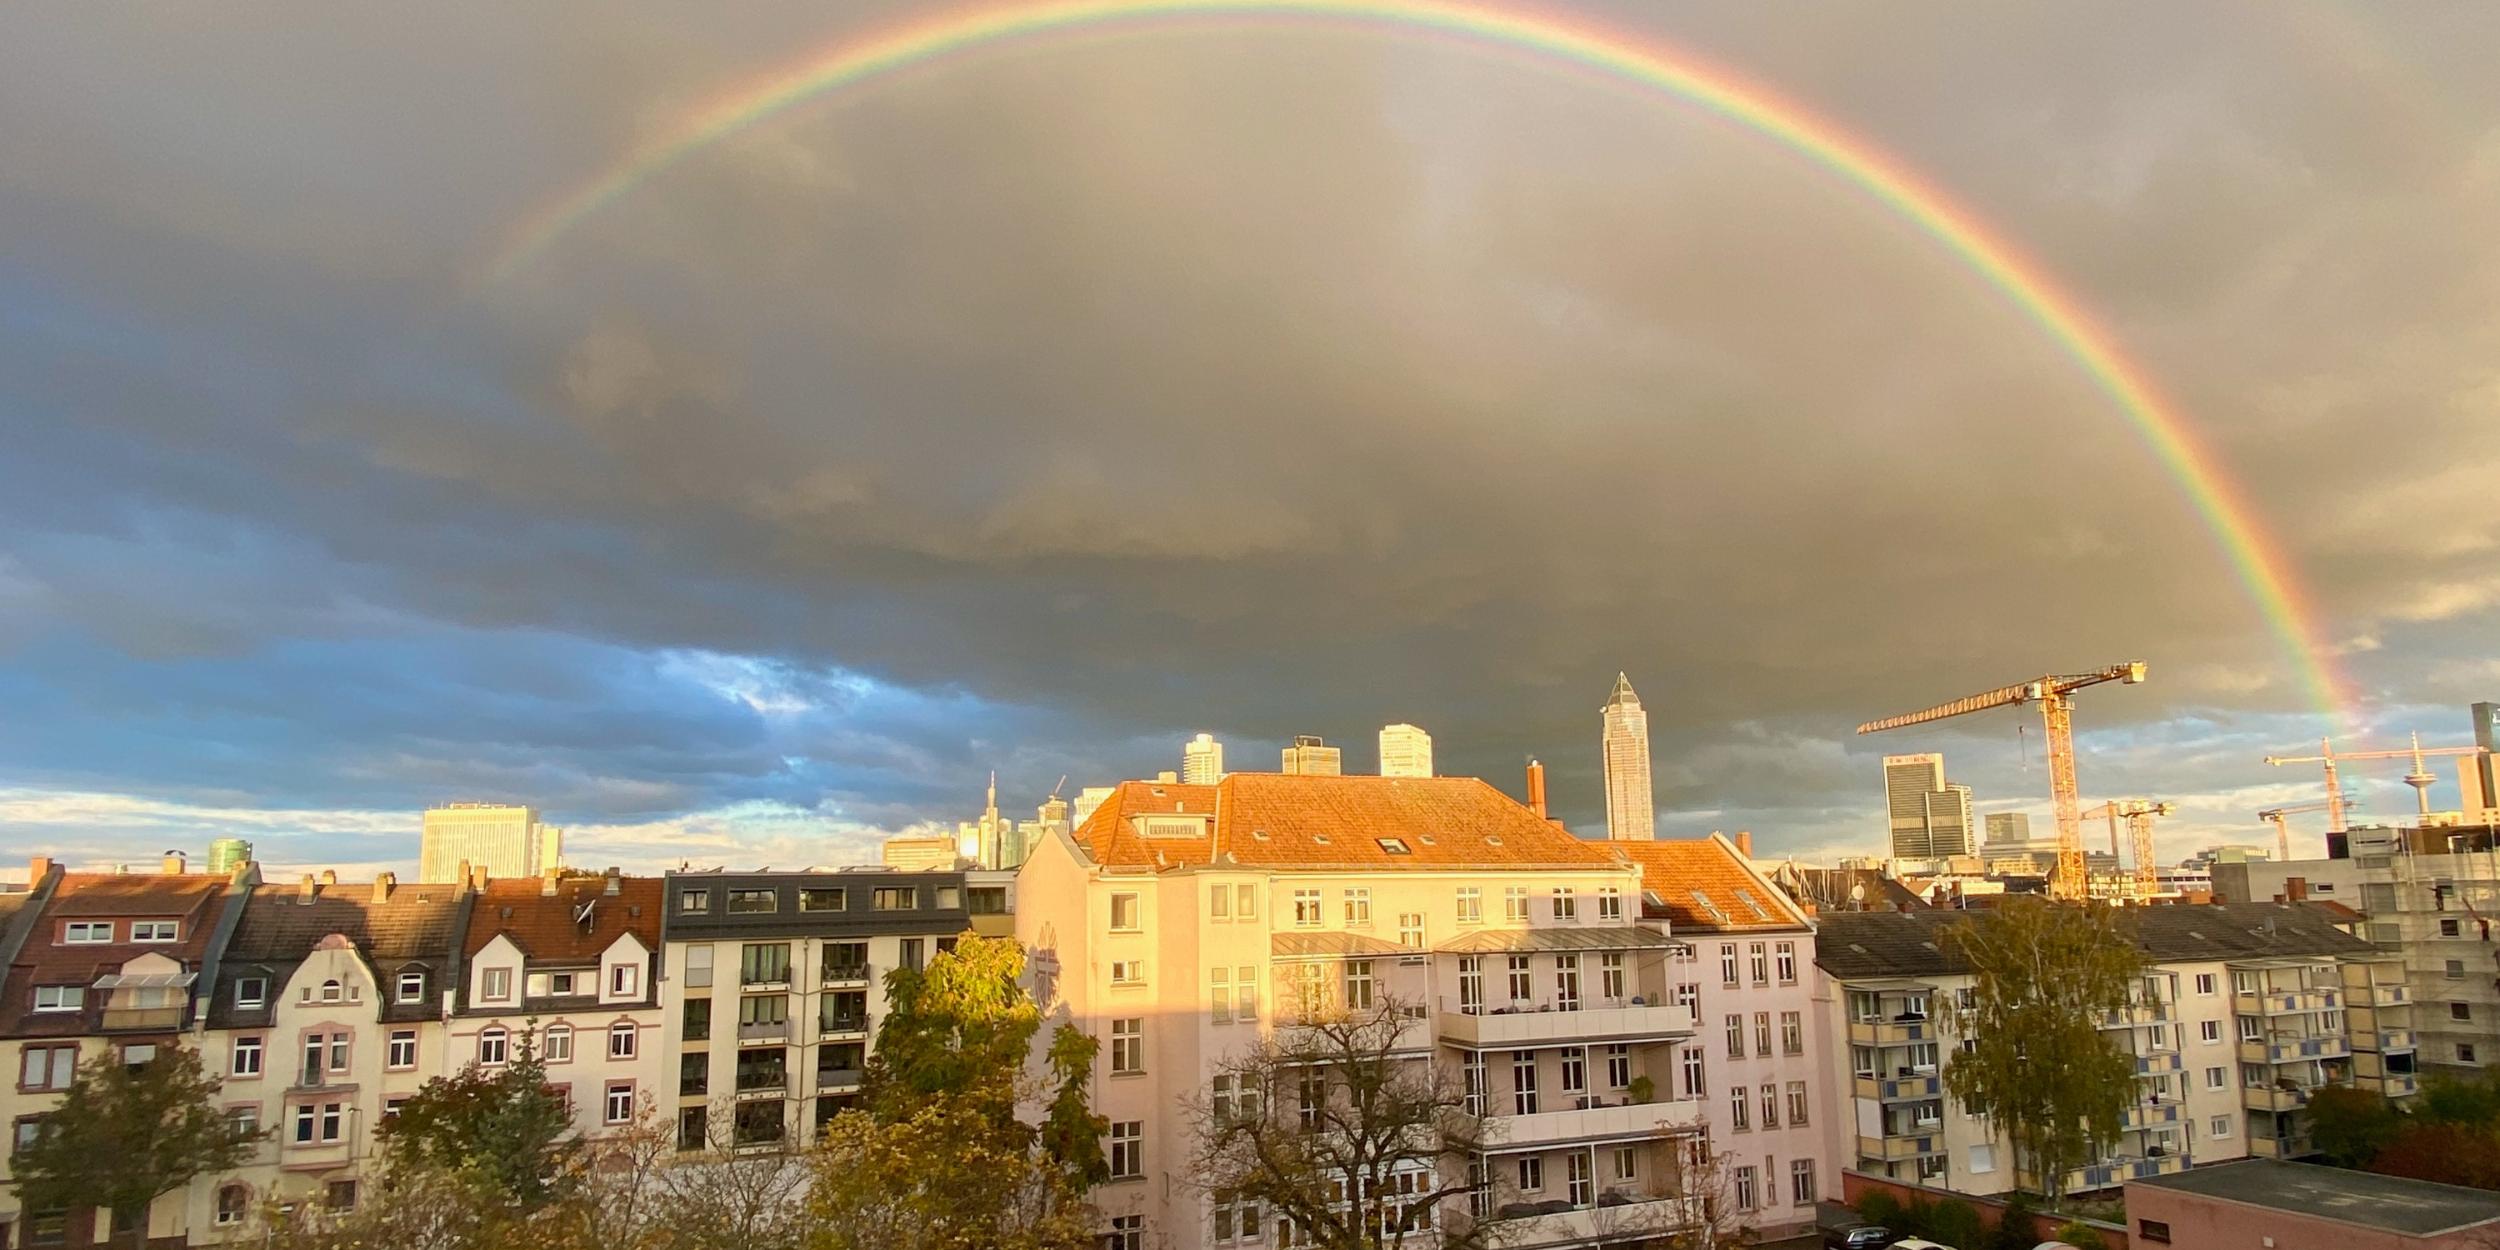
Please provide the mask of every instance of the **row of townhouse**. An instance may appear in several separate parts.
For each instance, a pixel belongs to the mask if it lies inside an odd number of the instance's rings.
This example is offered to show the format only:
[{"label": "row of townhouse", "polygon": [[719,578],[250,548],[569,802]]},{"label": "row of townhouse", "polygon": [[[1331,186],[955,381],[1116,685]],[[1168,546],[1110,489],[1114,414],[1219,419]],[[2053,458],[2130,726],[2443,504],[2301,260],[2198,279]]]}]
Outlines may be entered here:
[{"label": "row of townhouse", "polygon": [[1812,1050],[1812,923],[1722,838],[1668,844],[1586,842],[1477,778],[1231,774],[1216,784],[1124,783],[1078,828],[1044,837],[1020,869],[1014,931],[1031,955],[1034,994],[1054,1021],[1068,1020],[1105,1041],[1091,1094],[1107,1121],[1111,1180],[1096,1193],[1112,1250],[1295,1245],[1291,1226],[1194,1181],[1192,1108],[1223,1098],[1228,1064],[1304,1011],[1397,1002],[1411,1023],[1398,1037],[1413,1063],[1437,1065],[1486,1127],[1479,1151],[1440,1158],[1434,1176],[1470,1177],[1472,1215],[1502,1222],[1503,1244],[1526,1249],[1590,1246],[1611,1230],[1676,1218],[1678,1165],[1701,1154],[1724,1161],[1728,1203],[1764,1230],[1805,1229],[1836,1172],[1819,1125],[1837,1110]]},{"label": "row of townhouse", "polygon": [[0,1247],[92,1244],[144,1222],[150,1236],[206,1244],[257,1237],[260,1212],[305,1203],[352,1209],[370,1180],[379,1126],[428,1081],[476,1065],[492,1070],[534,1050],[573,1110],[575,1132],[588,1139],[657,1115],[675,1130],[680,1150],[773,1149],[804,1139],[856,1092],[882,1003],[882,971],[918,964],[967,930],[1007,936],[1013,874],[861,870],[628,877],[617,874],[401,885],[387,874],[372,883],[341,884],[331,875],[265,886],[253,864],[222,877],[193,873],[171,856],[160,874],[74,874],[38,858],[27,892],[0,895],[0,1044],[13,1050],[18,1080],[0,1090],[16,1142],[27,1140],[73,1079],[78,1064],[105,1052],[137,1065],[176,1045],[197,1049],[230,1118],[266,1134],[241,1166],[162,1198],[146,1212],[19,1211],[14,1190],[0,1187]]},{"label": "row of townhouse", "polygon": [[[2402,961],[2349,934],[2336,910],[2316,905],[2236,902],[2126,909],[2119,915],[2149,965],[2134,1005],[2101,1024],[2135,1060],[2138,1096],[2110,1154],[2062,1177],[2064,1191],[2081,1193],[2243,1157],[2297,1158],[2312,1153],[2304,1109],[2318,1088],[2346,1083],[2402,1100],[2417,1092],[2410,996]],[[1987,1122],[1961,1108],[1943,1088],[1940,1065],[1953,1047],[1968,1044],[1945,1028],[1938,1009],[1951,999],[1967,1002],[1973,980],[1944,932],[1971,914],[1931,910],[1825,914],[1818,924],[1818,1035],[1844,1066],[1832,1075],[1848,1106],[1834,1122],[1833,1151],[1860,1171],[1977,1195],[2039,1187],[2039,1178],[2018,1173],[2007,1142]]]}]

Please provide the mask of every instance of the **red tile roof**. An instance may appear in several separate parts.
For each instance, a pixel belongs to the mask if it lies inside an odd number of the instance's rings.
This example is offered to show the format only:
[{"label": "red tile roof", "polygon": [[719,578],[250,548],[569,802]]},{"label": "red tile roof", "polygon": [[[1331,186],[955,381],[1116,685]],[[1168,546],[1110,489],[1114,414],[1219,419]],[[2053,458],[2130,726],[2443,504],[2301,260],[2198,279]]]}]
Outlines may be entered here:
[{"label": "red tile roof", "polygon": [[1643,909],[1652,916],[1664,915],[1677,931],[1806,927],[1806,920],[1783,892],[1750,872],[1734,847],[1716,834],[1708,838],[1610,842],[1603,844],[1641,869],[1644,894],[1656,895],[1661,905]]},{"label": "red tile roof", "polygon": [[[1214,786],[1124,782],[1074,835],[1097,862],[1114,867],[1149,869],[1207,865],[1218,856],[1248,867],[1371,871],[1462,866],[1607,868],[1613,861],[1600,844],[1577,838],[1479,778],[1408,778],[1234,773]],[[1382,839],[1394,839],[1404,850],[1392,850]]]},{"label": "red tile roof", "polygon": [[[0,991],[0,1036],[68,1036],[90,1032],[105,995],[90,991],[83,1012],[32,1013],[33,988],[39,985],[91,985],[99,977],[142,955],[156,954],[178,961],[186,970],[198,971],[219,917],[235,901],[226,897],[227,877],[204,875],[65,873],[48,900],[21,904],[42,908]],[[171,943],[131,943],[127,923],[116,926],[116,943],[72,946],[61,944],[62,927],[66,919],[171,919],[178,922],[178,940]]]},{"label": "red tile roof", "polygon": [[[491,881],[474,904],[463,950],[472,957],[498,935],[508,936],[533,964],[591,964],[625,933],[633,933],[647,950],[656,952],[661,947],[661,910],[664,880],[658,877],[625,877],[618,879],[619,894],[606,895],[604,877],[566,877],[557,883],[555,895],[546,895],[540,878]],[[576,919],[586,904],[590,912],[587,928]]]}]

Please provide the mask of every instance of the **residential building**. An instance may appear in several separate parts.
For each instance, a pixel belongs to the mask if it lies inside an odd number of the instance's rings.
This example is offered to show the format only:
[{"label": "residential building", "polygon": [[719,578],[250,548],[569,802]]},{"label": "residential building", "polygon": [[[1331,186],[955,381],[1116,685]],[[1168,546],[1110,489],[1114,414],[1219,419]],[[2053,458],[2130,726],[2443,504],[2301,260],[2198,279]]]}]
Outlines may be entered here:
[{"label": "residential building", "polygon": [[2340,839],[2349,857],[2280,861],[2251,858],[2213,864],[2214,893],[2227,899],[2297,898],[2339,902],[2362,914],[2361,935],[2401,962],[2413,1001],[2420,1059],[2426,1068],[2468,1072],[2500,1062],[2500,945],[2491,920],[2500,913],[2500,860],[2491,834],[2480,828],[2409,828],[2365,826],[2347,830]]},{"label": "residential building", "polygon": [[468,868],[484,869],[491,879],[536,877],[544,870],[560,866],[562,829],[542,823],[535,807],[487,803],[455,803],[425,811],[422,818],[418,877],[426,881],[457,881],[469,878]]},{"label": "residential building", "polygon": [[1426,731],[1412,724],[1398,723],[1386,726],[1379,733],[1380,775],[1399,777],[1430,777],[1435,775],[1432,738]]},{"label": "residential building", "polygon": [[1753,1169],[1765,1200],[1757,1230],[1765,1241],[1813,1232],[1816,1199],[1840,1196],[1840,1170],[1856,1161],[1831,1148],[1837,1134],[1825,1131],[1843,1107],[1832,1064],[1815,1050],[1829,1043],[1822,1037],[1814,988],[1815,927],[1804,911],[1751,863],[1743,845],[1716,834],[1706,838],[1608,844],[1642,873],[1643,919],[1666,922],[1681,942],[1670,965],[1670,1002],[1690,1007],[1695,1035],[1677,1054],[1675,1097],[1695,1099],[1707,1113],[1710,1140],[1735,1166]]},{"label": "residential building", "polygon": [[[77,1064],[108,1053],[135,1065],[177,1046],[192,1025],[202,974],[212,966],[225,926],[240,907],[245,886],[234,880],[184,872],[180,856],[168,856],[161,874],[66,873],[45,857],[32,860],[28,892],[3,896],[7,925],[0,943],[6,982],[0,982],[0,1038],[7,1039],[17,1079],[0,1085],[0,1102],[16,1143],[26,1142],[74,1079]],[[21,1211],[17,1192],[0,1172],[0,1244],[83,1244],[144,1229],[150,1236],[178,1236],[185,1228],[181,1199],[169,1195],[142,1211]]]},{"label": "residential building", "polygon": [[882,973],[897,967],[918,967],[938,951],[949,949],[972,924],[964,872],[856,868],[827,872],[669,873],[664,884],[662,1011],[669,1079],[663,1105],[676,1126],[679,1149],[768,1149],[808,1140],[839,1110],[855,1101],[884,1006]]},{"label": "residential building", "polygon": [[1341,775],[1341,748],[1327,746],[1319,737],[1304,735],[1295,737],[1294,744],[1283,750],[1281,772],[1290,775]]},{"label": "residential building", "polygon": [[448,1072],[443,1017],[458,988],[460,944],[471,896],[467,883],[400,885],[387,873],[370,884],[341,884],[327,875],[253,890],[215,965],[198,1045],[208,1070],[222,1078],[221,1104],[229,1117],[269,1132],[240,1169],[196,1182],[182,1198],[193,1241],[257,1240],[260,1210],[309,1203],[347,1210],[368,1196],[380,1124],[427,1080]]},{"label": "residential building", "polygon": [[[1180,1250],[1241,1244],[1290,1245],[1291,1231],[1191,1184],[1191,1104],[1219,1094],[1223,1065],[1312,1007],[1393,1003],[1412,1018],[1413,1063],[1438,1065],[1489,1121],[1482,1154],[1442,1161],[1485,1178],[1473,1205],[1521,1246],[1586,1245],[1602,1224],[1680,1211],[1669,1196],[1674,1162],[1709,1130],[1705,1100],[1680,1093],[1695,1038],[1691,1005],[1674,1002],[1682,943],[1667,920],[1644,920],[1640,871],[1603,844],[1579,840],[1479,779],[1235,774],[1214,785],[1126,782],[1075,832],[1039,843],[1019,875],[1014,930],[1031,955],[1034,992],[1053,1021],[1070,1021],[1106,1042],[1091,1099],[1110,1123],[1115,1177],[1092,1196],[1123,1237]],[[1757,1175],[1751,1197],[1765,1223],[1792,1223],[1786,1188]]]},{"label": "residential building", "polygon": [[1942,754],[1886,755],[1882,760],[1892,858],[1904,860],[1929,861],[1971,854],[1971,793],[1968,787],[1946,782]]},{"label": "residential building", "polygon": [[559,876],[487,882],[469,910],[461,948],[464,959],[453,1016],[446,1025],[444,1072],[456,1071],[472,1063],[491,1071],[529,1047],[545,1062],[548,1082],[567,1096],[577,1135],[587,1139],[630,1126],[645,1109],[674,1111],[675,1095],[666,1078],[666,1033],[659,1003],[662,880],[654,877],[625,878],[612,868],[603,876]]},{"label": "residential building", "polygon": [[1608,839],[1645,841],[1655,839],[1655,804],[1646,713],[1626,674],[1620,673],[1601,712],[1601,749],[1607,800]]},{"label": "residential building", "polygon": [[2272,1160],[2249,1160],[2129,1182],[2124,1197],[2130,1244],[2149,1247],[2333,1247],[2337,1250],[2484,1250],[2500,1242],[2500,1196],[2485,1191],[2328,1166]]},{"label": "residential building", "polygon": [[1214,785],[1224,774],[1223,745],[1210,734],[1201,733],[1183,744],[1183,766],[1179,777],[1184,784]]},{"label": "residential building", "polygon": [[[2135,1060],[2139,1091],[2114,1152],[2064,1177],[2066,1192],[2097,1190],[2199,1164],[2254,1155],[2282,1158],[2311,1154],[2303,1107],[2324,1084],[2356,1082],[2401,1099],[2414,1091],[2401,971],[2389,957],[2341,930],[2328,910],[2306,905],[2237,903],[2129,908],[2118,914],[2150,963],[2137,1002],[2102,1025]],[[1940,1077],[1949,1047],[1965,1044],[1941,1025],[1941,1005],[1971,992],[1969,970],[1943,932],[1969,913],[1932,911],[1831,913],[1819,919],[1817,953],[1825,1027],[1850,1086],[1850,1113],[1833,1117],[1838,1149],[1858,1170],[1979,1195],[2036,1186],[2037,1179],[2016,1173],[2007,1141],[1946,1094]]]}]

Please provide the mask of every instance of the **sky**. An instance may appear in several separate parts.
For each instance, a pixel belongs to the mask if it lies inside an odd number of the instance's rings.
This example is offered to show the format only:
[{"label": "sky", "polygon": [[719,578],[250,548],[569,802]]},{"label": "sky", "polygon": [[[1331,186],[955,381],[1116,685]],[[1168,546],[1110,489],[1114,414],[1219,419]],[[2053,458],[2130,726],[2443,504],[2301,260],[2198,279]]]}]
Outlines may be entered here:
[{"label": "sky", "polygon": [[[548,206],[739,84],[941,6],[459,5],[16,6],[0,12],[0,848],[99,866],[244,835],[273,868],[410,869],[419,809],[445,800],[529,801],[565,826],[578,864],[793,866],[861,861],[887,833],[973,817],[992,770],[1011,816],[1048,793],[1176,768],[1187,735],[1217,733],[1234,768],[1268,768],[1292,734],[1322,734],[1368,771],[1381,724],[1424,725],[1444,770],[1519,790],[1527,757],[1548,764],[1557,814],[1583,833],[1602,824],[1598,708],[1620,669],[1650,709],[1662,836],[1750,829],[1764,855],[1860,854],[1880,840],[1880,755],[1939,749],[1985,810],[2047,810],[2038,726],[2019,708],[1863,739],[1856,723],[2038,675],[2145,659],[2150,682],[2086,692],[2076,710],[2084,796],[2172,799],[2162,852],[2270,839],[2255,810],[2320,797],[2316,773],[2261,762],[2337,731],[2353,746],[2465,740],[2467,704],[2500,691],[2500,137],[2500,8],[2464,2],[2374,7],[2298,1],[2176,7],[1584,5],[1545,10],[1745,75],[1891,155],[2040,262],[2185,413],[2309,593],[2312,629],[2350,689],[2342,726],[2321,711],[2189,500],[2076,362],[1949,252],[1825,169],[1686,103],[1554,61],[1438,35],[1310,20],[1160,22],[992,44],[824,96],[692,153],[498,275],[493,261]],[[2410,811],[2397,766],[2356,769],[2363,816]]]}]

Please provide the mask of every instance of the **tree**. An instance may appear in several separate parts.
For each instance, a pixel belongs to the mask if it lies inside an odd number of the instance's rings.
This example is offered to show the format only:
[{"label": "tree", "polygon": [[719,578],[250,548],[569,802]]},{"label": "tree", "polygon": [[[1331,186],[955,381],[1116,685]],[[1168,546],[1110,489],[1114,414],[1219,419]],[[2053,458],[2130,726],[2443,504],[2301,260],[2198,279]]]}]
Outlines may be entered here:
[{"label": "tree", "polygon": [[2375,1092],[2340,1085],[2321,1088],[2313,1094],[2308,1110],[2312,1141],[2332,1162],[2345,1167],[2364,1167],[2404,1129],[2404,1118],[2385,1097]]},{"label": "tree", "polygon": [[146,1239],[145,1214],[156,1198],[186,1186],[195,1176],[232,1169],[241,1163],[261,1132],[237,1127],[216,1105],[220,1084],[206,1075],[195,1051],[169,1046],[145,1064],[129,1065],[109,1050],[82,1064],[58,1105],[42,1119],[34,1138],[15,1153],[10,1166],[25,1209],[89,1207],[139,1215],[135,1238]]},{"label": "tree", "polygon": [[1108,1119],[1091,1112],[1088,1091],[1100,1041],[1065,1023],[1056,1028],[1046,1057],[1057,1085],[1040,1130],[1043,1150],[1063,1168],[1080,1191],[1108,1180],[1109,1171],[1101,1141],[1108,1128]]},{"label": "tree", "polygon": [[1946,943],[1966,961],[1973,982],[1969,1006],[1948,999],[1941,1013],[1943,1024],[1967,1046],[1947,1052],[1944,1086],[1966,1108],[2005,1130],[2019,1166],[2029,1169],[2046,1196],[2056,1198],[2065,1172],[2091,1162],[2117,1140],[2126,1109],[2137,1100],[2134,1060],[2100,1026],[2105,1016],[2133,1005],[2146,966],[2141,951],[2119,926],[2114,908],[2021,897],[1946,930]]},{"label": "tree", "polygon": [[2500,1189],[2500,1135],[2489,1129],[2449,1123],[2418,1123],[2406,1125],[2367,1165],[2368,1171],[2447,1184],[2486,1189]]},{"label": "tree", "polygon": [[1326,1250],[1392,1250],[1412,1243],[1467,1250],[1491,1244],[1492,1227],[1445,1210],[1472,1190],[1465,1168],[1448,1166],[1447,1156],[1473,1157],[1483,1143],[1482,1124],[1444,1070],[1400,1044],[1408,1021],[1401,1003],[1385,998],[1369,1009],[1307,1013],[1300,1023],[1279,1028],[1248,1049],[1215,1064],[1212,1093],[1192,1099],[1193,1174],[1232,1218],[1262,1219],[1263,1213],[1296,1226],[1294,1245]]},{"label": "tree", "polygon": [[897,968],[885,977],[889,1006],[865,1074],[864,1099],[870,1113],[886,1123],[910,1119],[936,1094],[974,1098],[995,1122],[1012,1122],[1022,1073],[1041,1020],[1040,1010],[1019,983],[1025,962],[1022,947],[1012,939],[991,939],[968,933],[920,970]]},{"label": "tree", "polygon": [[908,1117],[891,1121],[853,1110],[835,1117],[817,1149],[808,1204],[808,1250],[879,1250],[906,1246],[921,1250],[1087,1250],[1095,1241],[1096,1218],[1062,1164],[1019,1134],[1001,1131],[980,1099],[939,1095]]},{"label": "tree", "polygon": [[[1745,1213],[1734,1200],[1732,1156],[1711,1149],[1702,1124],[1695,1124],[1693,1135],[1680,1143],[1664,1185],[1668,1195],[1679,1200],[1671,1211],[1652,1218],[1645,1236],[1633,1236],[1626,1244],[1657,1247],[1661,1250],[1724,1250],[1750,1244],[1751,1238],[1743,1222]],[[1631,1226],[1620,1234],[1639,1234],[1642,1230]],[[1609,1244],[1601,1235],[1599,1245]]]},{"label": "tree", "polygon": [[2500,1128],[2500,1069],[2469,1074],[2438,1073],[2425,1078],[2414,1112],[2416,1118],[2426,1123],[2459,1125],[2478,1128]]},{"label": "tree", "polygon": [[451,1171],[474,1169],[488,1185],[493,1196],[524,1210],[537,1210],[561,1197],[578,1143],[568,1137],[572,1117],[563,1097],[545,1081],[545,1064],[524,1035],[510,1063],[493,1072],[473,1063],[453,1076],[430,1079],[378,1130],[382,1145],[394,1162]]},{"label": "tree", "polygon": [[383,1245],[395,1250],[544,1250],[543,1244],[530,1241],[523,1217],[514,1211],[484,1173],[476,1169],[438,1167],[420,1160],[386,1162],[379,1176],[368,1180],[373,1192],[351,1210],[338,1212],[308,1201],[286,1211],[272,1201],[260,1215],[265,1226],[257,1240],[264,1250],[366,1250]]}]

